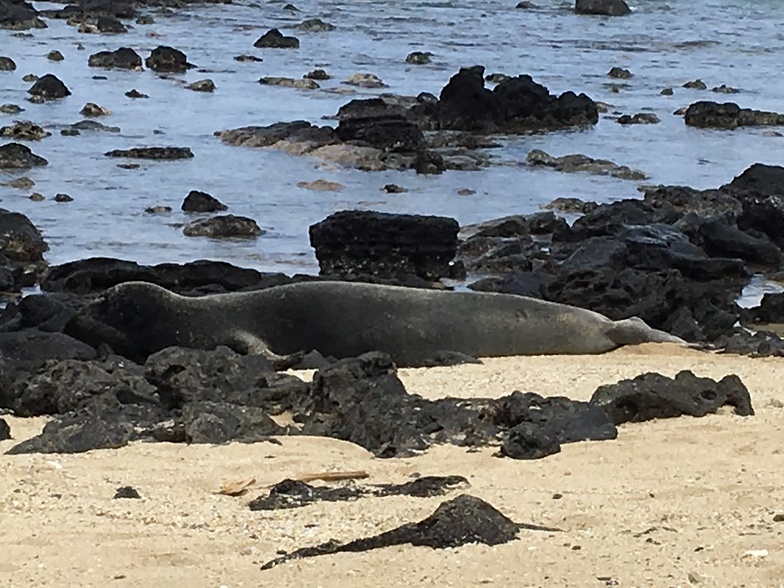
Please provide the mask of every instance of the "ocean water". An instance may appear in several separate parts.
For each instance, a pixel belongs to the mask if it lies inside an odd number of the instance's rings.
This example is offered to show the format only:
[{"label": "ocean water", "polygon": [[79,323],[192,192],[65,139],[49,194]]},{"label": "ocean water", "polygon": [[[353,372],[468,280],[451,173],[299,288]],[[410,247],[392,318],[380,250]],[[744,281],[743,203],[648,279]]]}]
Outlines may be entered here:
[{"label": "ocean water", "polygon": [[[81,34],[61,20],[48,19],[49,29],[33,30],[30,39],[0,29],[0,53],[17,61],[17,72],[0,72],[0,103],[15,103],[27,109],[18,116],[0,115],[0,126],[24,118],[48,128],[54,135],[28,145],[50,165],[19,173],[0,172],[0,182],[27,174],[47,200],[33,203],[26,192],[0,186],[0,206],[27,214],[44,233],[51,248],[46,258],[54,264],[92,256],[112,256],[147,263],[216,259],[268,271],[317,273],[317,264],[308,240],[308,226],[335,211],[349,209],[447,215],[467,224],[511,214],[534,212],[556,197],[575,197],[602,202],[638,196],[637,183],[613,178],[529,168],[523,162],[532,148],[558,155],[581,153],[647,171],[650,183],[680,184],[709,189],[727,182],[754,162],[784,164],[784,137],[764,136],[762,127],[721,131],[689,129],[673,111],[698,100],[734,101],[745,107],[784,112],[784,81],[779,74],[784,57],[781,4],[774,1],[708,0],[636,0],[633,15],[619,19],[573,15],[570,2],[537,0],[540,10],[516,10],[514,0],[474,2],[400,0],[384,2],[294,0],[299,12],[283,10],[283,3],[239,1],[230,5],[198,5],[169,14],[151,10],[156,23],[119,35]],[[225,146],[212,134],[215,130],[301,119],[317,123],[351,99],[385,92],[412,95],[425,91],[437,94],[459,67],[477,64],[508,75],[529,74],[556,94],[571,89],[610,104],[614,113],[656,112],[661,124],[622,126],[604,116],[593,129],[501,138],[490,167],[476,172],[447,172],[439,176],[418,176],[412,172],[371,172],[326,168],[314,160],[270,150]],[[192,189],[207,191],[229,205],[229,212],[254,218],[267,233],[252,241],[221,241],[184,237],[178,225],[190,220],[178,207]],[[144,58],[161,43],[183,50],[198,69],[164,78],[151,71],[133,72],[88,68],[89,54],[130,46]],[[196,157],[186,161],[141,163],[136,171],[117,168],[119,161],[102,155],[112,149],[158,145],[191,147]],[[37,105],[27,102],[25,74],[55,73],[74,94],[63,100]],[[81,121],[80,109],[90,100],[113,112],[99,122],[121,128],[121,133],[84,133],[76,137],[61,137],[58,126]],[[260,76],[299,77],[319,66],[334,76],[317,92],[258,85]],[[344,95],[329,92],[358,71],[377,74],[390,87]],[[253,42],[272,26],[301,39],[299,50],[254,49]],[[681,84],[700,77],[711,88],[725,83],[742,91],[734,96],[686,89]],[[292,29],[297,23],[316,16],[338,27],[331,33],[305,33]],[[342,192],[312,192],[295,184],[322,178],[344,184]],[[212,78],[218,87],[213,94],[191,92],[180,83]],[[411,50],[432,52],[431,65],[409,66],[404,59]],[[612,66],[628,68],[635,76],[629,80],[612,80],[605,75]],[[379,189],[389,182],[407,187],[407,194],[386,194]],[[232,57],[244,53],[260,56],[262,63],[237,63]],[[171,205],[171,214],[148,215],[145,207]],[[133,101],[123,94],[134,87],[151,98]],[[46,54],[55,48],[65,55],[63,63],[48,62]],[[75,201],[57,204],[51,198],[63,191]],[[674,96],[659,95],[663,87],[674,87]],[[457,195],[462,187],[477,191],[472,196]],[[39,9],[58,5],[38,2]]]}]

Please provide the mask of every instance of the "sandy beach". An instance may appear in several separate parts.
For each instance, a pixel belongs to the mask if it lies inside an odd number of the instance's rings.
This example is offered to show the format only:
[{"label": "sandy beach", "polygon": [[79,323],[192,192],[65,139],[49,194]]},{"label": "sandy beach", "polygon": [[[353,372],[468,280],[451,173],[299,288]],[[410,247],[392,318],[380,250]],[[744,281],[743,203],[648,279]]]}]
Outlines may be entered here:
[{"label": "sandy beach", "polygon": [[[400,371],[408,390],[430,398],[483,396],[496,397],[518,390],[588,399],[598,385],[652,371],[672,376],[683,368],[714,378],[737,373],[750,390],[757,416],[740,418],[726,411],[700,419],[682,418],[621,426],[618,440],[569,444],[560,454],[533,462],[496,458],[492,447],[470,452],[463,448],[442,445],[414,458],[381,460],[352,444],[321,438],[281,438],[281,444],[209,446],[139,443],[120,450],[101,450],[78,455],[20,455],[0,457],[1,586],[107,586],[278,587],[429,586],[725,586],[784,587],[784,522],[774,522],[775,515],[784,513],[783,405],[784,360],[717,355],[653,343],[597,356],[520,357],[485,360],[484,364]],[[462,492],[483,498],[517,522],[557,527],[563,532],[522,531],[518,540],[496,547],[473,545],[444,550],[406,546],[293,561],[264,572],[259,567],[282,550],[368,536],[427,517],[441,502]],[[463,475],[471,486],[440,498],[364,497],[355,502],[321,503],[294,510],[251,512],[246,504],[279,480],[315,472],[365,470],[368,483],[405,482],[413,475]],[[0,452],[37,433],[45,420],[8,418],[15,440],[0,443]],[[222,484],[249,478],[258,480],[244,497],[215,495]],[[114,500],[115,489],[128,484],[139,490],[142,500]]]}]

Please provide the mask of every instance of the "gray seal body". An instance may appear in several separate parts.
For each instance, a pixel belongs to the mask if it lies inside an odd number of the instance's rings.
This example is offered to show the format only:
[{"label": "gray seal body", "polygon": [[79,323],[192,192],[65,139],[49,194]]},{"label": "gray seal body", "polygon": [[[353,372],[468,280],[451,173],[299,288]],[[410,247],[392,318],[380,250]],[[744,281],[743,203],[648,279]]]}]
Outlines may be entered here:
[{"label": "gray seal body", "polygon": [[478,357],[555,354],[598,354],[624,345],[651,342],[684,342],[680,339],[652,328],[637,318],[615,321],[589,310],[515,295],[442,291],[348,282],[312,281],[273,287],[259,291],[190,297],[180,296],[156,285],[140,282],[123,283],[108,290],[87,309],[92,319],[109,326],[118,347],[130,347],[136,355],[148,355],[169,346],[211,349],[223,344],[241,352],[253,352],[279,356],[316,350],[325,356],[354,357],[369,351],[387,351],[398,365],[415,365],[441,351],[454,351]]}]

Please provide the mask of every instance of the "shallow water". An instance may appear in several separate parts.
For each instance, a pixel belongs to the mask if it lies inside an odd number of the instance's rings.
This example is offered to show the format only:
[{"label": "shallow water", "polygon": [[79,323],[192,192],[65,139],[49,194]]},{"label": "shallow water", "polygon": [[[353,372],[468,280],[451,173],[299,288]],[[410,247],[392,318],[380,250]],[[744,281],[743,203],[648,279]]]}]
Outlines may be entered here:
[{"label": "shallow water", "polygon": [[[0,54],[14,58],[17,72],[0,72],[0,103],[17,103],[27,110],[18,116],[0,115],[0,125],[24,118],[51,128],[52,137],[28,145],[51,163],[25,173],[0,173],[0,182],[28,174],[48,200],[34,203],[22,191],[0,186],[0,206],[25,213],[42,229],[52,249],[46,256],[52,264],[101,254],[149,263],[210,258],[271,271],[317,272],[316,261],[308,241],[307,226],[340,209],[354,208],[453,216],[463,225],[515,213],[530,213],[559,195],[603,202],[640,195],[634,182],[582,174],[566,174],[524,166],[526,154],[535,147],[556,155],[581,153],[642,169],[651,176],[645,183],[684,184],[704,189],[726,183],[754,162],[781,164],[784,160],[784,138],[762,136],[763,129],[708,131],[689,128],[671,111],[699,100],[734,101],[745,107],[784,112],[784,83],[778,74],[784,55],[779,2],[720,0],[637,1],[634,14],[621,19],[573,15],[569,2],[538,0],[541,10],[514,10],[515,1],[482,3],[397,1],[311,2],[295,1],[300,13],[284,12],[282,3],[195,6],[168,16],[152,10],[156,22],[121,35],[84,35],[57,19],[28,39],[0,29]],[[224,146],[212,133],[217,130],[297,119],[318,122],[352,98],[391,92],[399,94],[437,93],[460,66],[484,64],[488,72],[527,73],[556,93],[571,89],[611,104],[618,113],[657,112],[662,123],[625,127],[605,118],[591,130],[507,138],[492,153],[497,164],[478,172],[450,172],[434,177],[405,172],[364,172],[320,168],[317,161],[269,150]],[[189,219],[178,207],[191,189],[207,191],[229,205],[229,212],[254,217],[267,233],[251,242],[226,242],[184,237],[176,225]],[[145,58],[159,43],[181,48],[200,69],[166,79],[151,71],[127,72],[86,67],[89,54],[129,45]],[[259,76],[300,76],[318,66],[334,76],[322,88],[335,88],[352,73],[373,72],[390,86],[380,91],[360,90],[354,96],[258,85]],[[108,150],[147,145],[189,146],[196,155],[191,161],[139,162],[142,168],[127,171],[102,154]],[[61,101],[39,105],[27,103],[25,73],[55,73],[74,94]],[[63,137],[56,126],[80,121],[79,109],[90,100],[114,112],[99,122],[122,128],[121,134],[84,132],[79,137]],[[272,26],[301,39],[299,50],[256,50],[252,43]],[[743,91],[730,96],[680,88],[684,81],[702,78],[710,88],[724,83]],[[304,33],[291,29],[295,24],[316,16],[339,27],[331,33]],[[346,188],[339,193],[306,191],[295,184],[319,178],[340,182]],[[178,80],[190,82],[209,77],[218,85],[214,95],[184,89]],[[432,65],[406,65],[405,56],[415,50],[434,53]],[[628,68],[636,75],[631,80],[612,80],[605,75],[613,65]],[[403,184],[410,192],[390,195],[379,190],[385,183]],[[241,52],[261,56],[263,63],[237,63],[232,58]],[[149,215],[143,209],[155,205],[172,206],[171,214]],[[132,87],[151,96],[148,100],[130,100],[123,94]],[[48,62],[45,55],[56,48],[66,56],[62,63]],[[59,204],[51,200],[58,191],[70,194],[74,202]],[[458,196],[461,187],[477,190],[473,196]],[[660,96],[663,87],[674,87],[675,96]],[[620,93],[611,92],[610,84],[621,85]]]}]

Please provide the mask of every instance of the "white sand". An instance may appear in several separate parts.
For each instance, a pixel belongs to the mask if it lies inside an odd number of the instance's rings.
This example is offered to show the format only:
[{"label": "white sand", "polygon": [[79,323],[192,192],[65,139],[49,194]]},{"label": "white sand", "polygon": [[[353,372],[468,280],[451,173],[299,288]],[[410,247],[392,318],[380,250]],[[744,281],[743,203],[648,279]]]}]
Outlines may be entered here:
[{"label": "white sand", "polygon": [[[267,443],[215,447],[141,443],[119,450],[101,450],[78,455],[0,455],[0,586],[160,587],[244,587],[487,586],[542,587],[661,586],[784,587],[784,522],[772,522],[775,514],[784,512],[784,360],[706,354],[669,345],[646,345],[597,356],[522,357],[486,360],[484,365],[400,371],[408,390],[432,398],[447,396],[500,396],[517,390],[587,399],[598,385],[650,371],[673,375],[683,368],[715,378],[737,373],[750,390],[757,416],[740,418],[727,411],[700,419],[682,418],[622,426],[617,440],[566,445],[561,453],[535,462],[495,458],[492,447],[471,453],[460,447],[439,446],[416,458],[381,460],[355,445],[327,439],[281,437],[282,447]],[[367,470],[370,483],[403,482],[415,471],[425,475],[463,474],[472,483],[467,492],[483,498],[515,520],[562,528],[562,533],[522,531],[518,540],[498,547],[471,545],[449,551],[403,546],[357,554],[340,554],[290,562],[263,573],[259,565],[276,556],[276,551],[370,535],[428,516],[445,498],[364,498],[352,503],[323,503],[289,511],[251,512],[246,503],[282,478],[326,470]],[[8,419],[16,440],[0,443],[0,452],[40,431],[44,419]],[[212,494],[222,483],[253,477],[259,482],[246,496],[235,498]],[[125,484],[138,488],[143,500],[112,500],[116,488]]]}]

